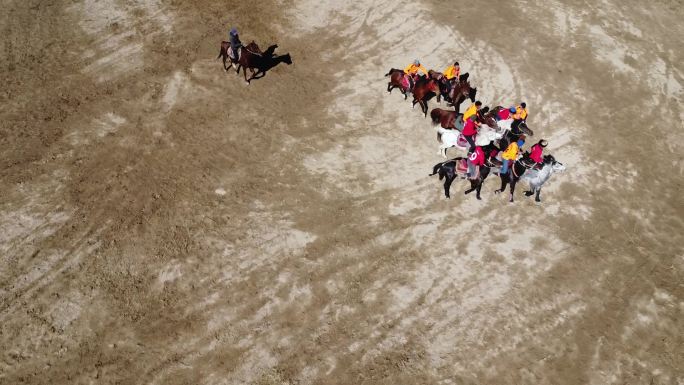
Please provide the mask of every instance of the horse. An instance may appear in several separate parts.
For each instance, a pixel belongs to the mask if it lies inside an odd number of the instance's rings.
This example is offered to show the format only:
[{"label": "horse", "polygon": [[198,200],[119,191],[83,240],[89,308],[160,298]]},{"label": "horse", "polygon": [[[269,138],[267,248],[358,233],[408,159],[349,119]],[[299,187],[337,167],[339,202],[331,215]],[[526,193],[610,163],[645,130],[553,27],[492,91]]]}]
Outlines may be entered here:
[{"label": "horse", "polygon": [[535,194],[535,202],[541,202],[540,195],[541,189],[545,182],[549,180],[552,174],[556,172],[561,172],[565,170],[565,166],[561,163],[555,160],[555,159],[551,154],[544,157],[541,170],[533,169],[527,171],[521,178],[521,179],[529,183],[530,190],[523,192],[528,197]]},{"label": "horse", "polygon": [[446,110],[439,108],[434,108],[430,113],[433,125],[436,126],[438,123],[443,128],[447,129],[462,130],[463,127],[462,114],[457,113],[456,111]]},{"label": "horse", "polygon": [[468,80],[469,73],[464,73],[466,74],[461,75],[458,83],[454,84],[451,90],[448,94],[450,100],[450,104],[455,107],[455,112],[460,112],[460,105],[468,98],[474,103],[476,98],[477,88],[471,87]]},{"label": "horse", "polygon": [[[501,188],[495,191],[495,195],[505,191],[506,186],[510,183],[510,195],[509,202],[514,202],[514,194],[516,183],[531,169],[525,163],[525,158],[516,160],[510,168],[508,174],[500,174],[501,184]],[[546,155],[543,162],[545,166],[549,163],[552,167],[557,163],[552,155]],[[561,164],[556,166],[559,171],[564,170],[565,167]],[[533,194],[534,190],[530,191],[527,191],[526,195],[529,196]],[[539,175],[534,174],[529,176],[532,179]],[[542,181],[538,188],[541,188]]]},{"label": "horse", "polygon": [[[444,184],[444,189],[446,198],[450,198],[449,190],[453,180],[457,177],[465,178],[467,170],[467,160],[461,156],[447,161],[436,164],[433,168],[433,173],[428,176],[439,174],[439,180],[445,179]],[[476,190],[476,199],[481,200],[480,192],[483,184],[489,173],[492,166],[491,159],[492,153],[499,148],[490,143],[489,145],[482,147],[487,160],[484,165],[480,167],[479,175],[477,179],[469,179],[471,188],[464,191],[465,196],[466,195]]]},{"label": "horse", "polygon": [[414,99],[411,106],[415,107],[416,102],[420,105],[425,117],[427,117],[428,107],[428,101],[433,97],[439,92],[439,87],[437,81],[433,79],[429,78],[419,80],[414,86],[413,91],[413,95]]},{"label": "horse", "polygon": [[230,68],[235,67],[237,70],[237,62],[229,55],[229,51],[231,48],[230,42],[226,41],[222,41],[221,43],[219,55],[216,59],[222,58],[224,70],[228,71],[229,67],[225,64],[228,60],[230,63]]},{"label": "horse", "polygon": [[518,140],[519,139],[524,139],[528,136],[533,136],[534,134],[532,130],[528,127],[525,121],[519,120],[507,119],[505,120],[500,120],[496,122],[497,126],[504,133],[503,138],[499,141],[499,146],[504,149],[508,146],[508,144]]},{"label": "horse", "polygon": [[[289,54],[274,56],[274,52],[278,45],[271,45],[266,51],[261,52],[257,44],[253,40],[249,45],[241,47],[241,52],[238,61],[238,74],[241,67],[243,68],[244,77],[247,84],[250,84],[251,80],[263,77],[267,71],[282,62],[284,62],[289,65],[293,62]],[[247,78],[247,68],[251,71],[252,74],[249,80]],[[261,74],[261,76],[256,75]]]},{"label": "horse", "polygon": [[[445,129],[441,127],[435,127],[438,133],[437,138],[440,143],[438,154],[442,155],[445,159],[447,156],[447,150],[452,147],[456,147],[466,152],[469,147],[469,144],[459,131],[451,129]],[[475,137],[475,145],[477,146],[484,147],[502,138],[502,132],[483,124]]]},{"label": "horse", "polygon": [[409,86],[405,84],[404,80],[405,76],[405,72],[400,69],[391,68],[389,72],[384,76],[390,76],[390,80],[388,83],[387,90],[390,94],[394,88],[399,88],[404,96],[405,100],[407,99],[409,90]]}]

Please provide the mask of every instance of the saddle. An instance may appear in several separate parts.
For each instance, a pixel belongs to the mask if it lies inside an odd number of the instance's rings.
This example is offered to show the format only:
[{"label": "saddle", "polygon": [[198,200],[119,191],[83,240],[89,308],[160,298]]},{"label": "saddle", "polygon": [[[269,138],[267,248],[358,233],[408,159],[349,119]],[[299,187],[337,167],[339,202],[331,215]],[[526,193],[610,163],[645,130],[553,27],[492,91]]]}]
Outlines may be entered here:
[{"label": "saddle", "polygon": [[457,173],[466,173],[468,168],[466,159],[458,159],[456,163],[456,169]]},{"label": "saddle", "polygon": [[[464,134],[459,134],[457,141],[457,146],[465,148],[469,147],[469,143],[468,142],[463,135]],[[461,129],[462,131],[462,126]]]},{"label": "saddle", "polygon": [[[229,46],[228,49],[228,54],[231,59],[235,62],[237,62],[240,60],[241,54],[242,49],[238,49],[238,53],[236,57],[233,51],[232,46]],[[241,46],[240,48],[242,48]]]}]

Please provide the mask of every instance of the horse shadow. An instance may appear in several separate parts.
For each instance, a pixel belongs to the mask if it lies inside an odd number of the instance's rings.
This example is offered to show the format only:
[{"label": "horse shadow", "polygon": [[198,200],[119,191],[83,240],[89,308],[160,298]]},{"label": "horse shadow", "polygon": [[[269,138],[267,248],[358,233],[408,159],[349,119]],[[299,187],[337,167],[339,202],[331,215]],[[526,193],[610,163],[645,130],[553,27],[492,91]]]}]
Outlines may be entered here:
[{"label": "horse shadow", "polygon": [[[263,78],[267,72],[281,63],[292,64],[292,60],[289,53],[282,55],[276,55],[275,51],[278,46],[277,44],[272,45],[262,52],[253,40],[250,44],[241,47],[238,60],[233,60],[228,54],[229,42],[222,42],[221,49],[218,58],[223,58],[224,68],[226,71],[230,68],[226,65],[226,60],[230,60],[231,67],[235,67],[238,75],[241,68],[243,71],[245,82],[249,84],[251,80]],[[247,68],[251,73],[250,79],[247,78]]]}]

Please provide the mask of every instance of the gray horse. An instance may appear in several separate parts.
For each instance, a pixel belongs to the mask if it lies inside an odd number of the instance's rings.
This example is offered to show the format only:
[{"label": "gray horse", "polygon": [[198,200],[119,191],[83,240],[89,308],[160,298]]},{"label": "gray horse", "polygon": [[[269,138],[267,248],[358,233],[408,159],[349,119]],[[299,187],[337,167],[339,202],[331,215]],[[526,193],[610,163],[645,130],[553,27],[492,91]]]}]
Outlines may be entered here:
[{"label": "gray horse", "polygon": [[565,166],[561,163],[556,161],[554,157],[550,155],[544,157],[543,166],[541,170],[536,170],[534,169],[528,170],[522,175],[521,179],[529,183],[530,189],[529,191],[525,191],[525,196],[530,196],[536,193],[535,200],[536,202],[540,202],[540,191],[545,182],[549,180],[552,174],[556,172],[561,172],[565,170]]}]

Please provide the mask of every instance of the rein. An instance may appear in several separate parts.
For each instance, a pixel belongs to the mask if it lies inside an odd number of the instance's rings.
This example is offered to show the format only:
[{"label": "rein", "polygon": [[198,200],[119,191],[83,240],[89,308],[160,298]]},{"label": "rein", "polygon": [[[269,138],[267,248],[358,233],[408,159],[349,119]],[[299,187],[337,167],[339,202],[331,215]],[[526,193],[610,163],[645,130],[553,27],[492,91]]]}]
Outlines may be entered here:
[{"label": "rein", "polygon": [[261,57],[264,55],[256,52],[251,51],[250,49],[243,45],[242,48],[243,48],[253,55],[255,55]]}]

